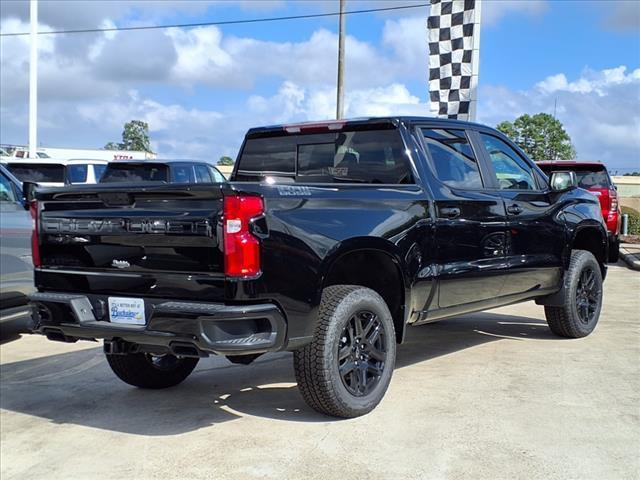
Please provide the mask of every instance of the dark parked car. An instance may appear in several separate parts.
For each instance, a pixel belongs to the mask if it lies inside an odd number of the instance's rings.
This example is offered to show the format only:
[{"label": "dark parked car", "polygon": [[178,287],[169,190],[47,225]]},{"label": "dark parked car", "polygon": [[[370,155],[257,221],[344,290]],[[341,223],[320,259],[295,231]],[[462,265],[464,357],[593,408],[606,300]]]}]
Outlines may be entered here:
[{"label": "dark parked car", "polygon": [[213,166],[205,162],[181,160],[166,160],[162,161],[116,161],[109,163],[99,183],[144,182],[150,181],[154,182],[175,183],[221,183],[227,181],[221,172]]},{"label": "dark parked car", "polygon": [[33,265],[31,259],[32,226],[33,220],[29,211],[29,206],[23,197],[22,184],[4,165],[0,165],[0,340],[6,340],[28,330],[31,325],[31,309],[28,304],[28,295],[34,292],[33,277]]},{"label": "dark parked car", "polygon": [[550,161],[538,162],[538,166],[549,176],[556,171],[572,171],[576,174],[578,186],[589,191],[598,197],[600,203],[602,215],[605,221],[608,233],[609,245],[609,262],[616,262],[619,257],[619,253],[621,222],[621,211],[616,188],[604,164],[596,162]]},{"label": "dark parked car", "polygon": [[52,340],[104,339],[106,358],[116,375],[129,384],[145,388],[163,388],[178,384],[190,374],[200,357],[218,353],[237,363],[248,363],[264,352],[293,350],[295,371],[301,393],[311,407],[332,416],[353,417],[367,413],[381,401],[394,371],[396,344],[402,342],[409,327],[465,313],[531,300],[543,305],[550,329],[561,337],[584,337],[595,329],[600,313],[607,255],[607,232],[596,197],[577,187],[574,172],[557,172],[549,180],[527,156],[498,131],[477,124],[427,118],[397,117],[253,128],[247,133],[229,183],[193,185],[137,183],[70,187],[38,193],[36,292],[32,297],[38,314],[38,331]]}]

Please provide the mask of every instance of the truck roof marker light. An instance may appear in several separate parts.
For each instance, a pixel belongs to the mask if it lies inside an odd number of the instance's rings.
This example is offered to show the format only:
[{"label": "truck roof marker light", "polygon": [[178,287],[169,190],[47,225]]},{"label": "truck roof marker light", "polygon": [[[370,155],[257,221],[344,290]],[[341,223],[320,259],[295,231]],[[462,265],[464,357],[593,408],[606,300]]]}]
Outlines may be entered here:
[{"label": "truck roof marker light", "polygon": [[343,129],[346,124],[346,121],[329,121],[325,122],[316,122],[304,123],[289,125],[284,126],[284,130],[288,133],[315,132],[319,133],[327,131],[338,131]]}]

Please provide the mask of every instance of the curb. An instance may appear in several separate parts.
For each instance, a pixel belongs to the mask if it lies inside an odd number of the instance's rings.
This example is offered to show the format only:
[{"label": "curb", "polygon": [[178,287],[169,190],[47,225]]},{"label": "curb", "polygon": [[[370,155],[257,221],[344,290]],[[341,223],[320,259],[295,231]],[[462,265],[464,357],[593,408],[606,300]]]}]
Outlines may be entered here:
[{"label": "curb", "polygon": [[628,251],[622,246],[620,248],[620,258],[631,268],[640,271],[640,259],[636,259],[634,254]]}]

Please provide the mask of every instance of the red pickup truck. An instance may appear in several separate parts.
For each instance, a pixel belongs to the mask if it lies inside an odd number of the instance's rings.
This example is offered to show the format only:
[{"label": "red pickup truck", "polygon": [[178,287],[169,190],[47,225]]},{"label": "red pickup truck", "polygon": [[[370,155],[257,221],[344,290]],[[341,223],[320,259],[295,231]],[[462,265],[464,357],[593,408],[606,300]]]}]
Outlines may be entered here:
[{"label": "red pickup truck", "polygon": [[602,214],[606,224],[609,240],[609,262],[617,262],[619,255],[619,239],[621,224],[621,214],[617,191],[604,164],[597,162],[553,161],[536,162],[537,164],[548,176],[555,171],[575,171],[579,187],[587,190],[599,198]]}]

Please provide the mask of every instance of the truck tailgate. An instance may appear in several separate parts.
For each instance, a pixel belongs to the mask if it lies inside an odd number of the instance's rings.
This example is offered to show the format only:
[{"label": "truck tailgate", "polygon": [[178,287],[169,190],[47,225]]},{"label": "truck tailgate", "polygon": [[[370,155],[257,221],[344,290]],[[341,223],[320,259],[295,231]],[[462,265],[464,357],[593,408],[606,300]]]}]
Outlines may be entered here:
[{"label": "truck tailgate", "polygon": [[[41,270],[56,271],[55,275],[36,275],[41,282],[55,281],[58,285],[46,285],[46,289],[67,289],[64,274],[73,275],[69,289],[98,293],[96,284],[109,285],[108,292],[125,294],[133,286],[126,278],[139,279],[146,287],[136,293],[152,296],[166,296],[169,290],[176,299],[183,291],[189,298],[199,289],[185,289],[185,283],[195,277],[224,279],[223,257],[222,248],[218,241],[218,226],[223,200],[221,185],[186,186],[182,185],[114,185],[71,187],[56,191],[48,189],[38,193]],[[208,289],[207,300],[213,300]],[[97,275],[98,279],[88,279]]]}]

